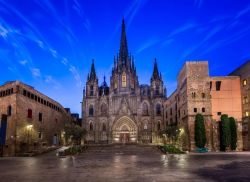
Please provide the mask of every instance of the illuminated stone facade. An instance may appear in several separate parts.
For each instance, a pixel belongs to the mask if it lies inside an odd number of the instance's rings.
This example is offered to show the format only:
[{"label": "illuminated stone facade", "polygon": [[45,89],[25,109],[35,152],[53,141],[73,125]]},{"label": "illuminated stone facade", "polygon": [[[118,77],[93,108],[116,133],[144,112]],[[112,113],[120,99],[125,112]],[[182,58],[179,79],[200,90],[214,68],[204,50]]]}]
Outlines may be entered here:
[{"label": "illuminated stone facade", "polygon": [[160,139],[158,133],[165,128],[163,106],[163,104],[166,98],[165,96],[166,92],[163,85],[163,81],[161,75],[158,70],[156,59],[150,85],[139,85],[137,73],[134,64],[134,59],[128,54],[128,50],[125,29],[125,24],[123,20],[119,55],[114,60],[114,64],[112,70],[112,74],[110,78],[110,88],[106,83],[105,79],[99,88],[98,83],[98,78],[97,78],[93,61],[90,74],[88,76],[82,103],[83,125],[88,132],[87,141],[89,143],[149,143],[156,142]]},{"label": "illuminated stone facade", "polygon": [[110,79],[110,88],[107,84],[105,79],[99,88],[98,79],[95,72],[94,61],[92,64],[90,73],[87,79],[86,90],[84,90],[82,106],[83,125],[88,132],[87,142],[92,143],[129,143],[133,142],[140,143],[157,143],[162,142],[162,136],[159,131],[164,130],[168,125],[179,125],[182,130],[181,144],[183,149],[190,150],[195,150],[194,133],[194,128],[195,116],[199,113],[204,116],[205,122],[207,141],[207,147],[212,150],[219,150],[220,146],[220,141],[219,122],[221,114],[227,114],[237,120],[238,137],[237,150],[242,150],[242,116],[240,78],[239,76],[235,76],[213,77],[209,76],[208,61],[189,61],[184,64],[177,77],[177,89],[167,99],[161,75],[158,70],[156,60],[155,63],[150,85],[139,85],[138,78],[134,64],[133,57],[129,56],[128,52],[124,20],[122,26],[122,31],[119,55],[115,57],[112,72]]},{"label": "illuminated stone facade", "polygon": [[65,123],[69,122],[71,118],[69,113],[67,113],[63,107],[57,102],[39,92],[32,87],[21,82],[18,81],[8,82],[0,87],[0,118],[3,114],[7,115],[7,129],[6,142],[4,146],[4,156],[12,156],[17,155],[21,153],[33,151],[38,151],[48,146],[55,145],[63,144],[63,140],[62,133]]},{"label": "illuminated stone facade", "polygon": [[231,73],[230,75],[231,75],[239,76],[240,78],[241,97],[242,109],[242,114],[243,120],[242,118],[243,126],[243,144],[244,150],[250,150],[250,61],[248,61],[242,65]]},{"label": "illuminated stone facade", "polygon": [[191,150],[195,150],[194,131],[195,116],[199,113],[204,116],[206,130],[207,142],[206,147],[212,150],[220,150],[220,141],[219,122],[222,114],[228,114],[229,117],[234,117],[237,122],[238,136],[237,149],[242,151],[242,116],[241,99],[240,78],[237,76],[227,76],[213,77],[209,76],[208,67],[208,61],[191,61],[185,63],[178,75],[177,82],[177,90],[166,100],[164,105],[166,118],[166,123],[179,125],[183,129],[185,137],[183,138],[182,145],[183,149]]}]

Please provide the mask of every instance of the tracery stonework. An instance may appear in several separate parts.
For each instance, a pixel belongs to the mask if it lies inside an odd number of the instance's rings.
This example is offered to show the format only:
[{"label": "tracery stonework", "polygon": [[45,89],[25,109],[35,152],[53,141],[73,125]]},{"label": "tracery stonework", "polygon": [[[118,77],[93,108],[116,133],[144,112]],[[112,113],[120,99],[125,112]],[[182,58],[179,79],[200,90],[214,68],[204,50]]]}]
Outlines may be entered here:
[{"label": "tracery stonework", "polygon": [[[83,126],[88,130],[87,143],[152,143],[154,140],[154,136],[157,136],[160,130],[164,128],[163,106],[166,95],[161,75],[158,70],[156,59],[150,85],[139,85],[138,78],[133,58],[129,55],[128,51],[124,20],[123,19],[119,54],[114,58],[114,62],[110,79],[110,87],[106,82],[105,78],[100,87],[99,85],[95,70],[94,61],[92,62],[90,74],[88,76],[86,86],[86,90],[84,89],[82,106],[83,122]],[[161,111],[156,112],[156,108],[160,106]],[[161,127],[157,127],[159,122]]]}]

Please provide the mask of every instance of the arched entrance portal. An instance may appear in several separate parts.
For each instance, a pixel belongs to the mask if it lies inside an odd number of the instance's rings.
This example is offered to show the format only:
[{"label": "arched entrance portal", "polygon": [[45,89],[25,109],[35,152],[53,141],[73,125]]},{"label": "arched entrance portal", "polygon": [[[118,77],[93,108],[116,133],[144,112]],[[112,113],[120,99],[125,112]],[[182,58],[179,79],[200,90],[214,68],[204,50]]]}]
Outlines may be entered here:
[{"label": "arched entrance portal", "polygon": [[119,118],[114,124],[112,128],[113,140],[114,143],[133,143],[137,142],[137,127],[134,121],[128,117],[126,116],[122,116],[124,117]]}]

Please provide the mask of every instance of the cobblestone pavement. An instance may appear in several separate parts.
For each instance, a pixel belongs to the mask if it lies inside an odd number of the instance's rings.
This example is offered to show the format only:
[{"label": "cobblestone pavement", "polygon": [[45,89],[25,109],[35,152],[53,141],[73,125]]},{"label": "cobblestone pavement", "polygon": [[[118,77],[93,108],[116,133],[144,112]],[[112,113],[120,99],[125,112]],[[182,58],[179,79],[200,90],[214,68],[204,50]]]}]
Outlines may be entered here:
[{"label": "cobblestone pavement", "polygon": [[59,182],[73,182],[100,181],[104,182],[141,181],[217,181],[250,181],[250,153],[242,153],[218,154],[214,153],[210,154],[167,155],[162,155],[155,147],[147,146],[138,146],[130,145],[128,146],[90,147],[86,152],[78,156],[59,158],[55,156],[55,152],[36,157],[22,158],[0,158],[0,182],[42,182],[46,181]]}]

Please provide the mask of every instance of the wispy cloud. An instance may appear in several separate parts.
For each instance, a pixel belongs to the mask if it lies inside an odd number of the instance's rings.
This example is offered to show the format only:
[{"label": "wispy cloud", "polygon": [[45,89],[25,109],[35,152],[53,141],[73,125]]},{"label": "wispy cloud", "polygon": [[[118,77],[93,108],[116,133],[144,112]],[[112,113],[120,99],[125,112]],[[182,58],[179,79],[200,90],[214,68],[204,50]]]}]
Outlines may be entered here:
[{"label": "wispy cloud", "polygon": [[219,25],[215,27],[207,33],[205,37],[198,43],[193,46],[192,46],[185,50],[181,56],[179,58],[177,62],[182,61],[182,60],[188,58],[186,57],[192,54],[196,51],[201,47],[205,45],[205,43],[209,40],[216,34],[223,29],[223,26]]},{"label": "wispy cloud", "polygon": [[187,23],[177,28],[168,34],[167,37],[164,38],[160,41],[162,41],[161,45],[164,46],[165,46],[172,43],[173,42],[176,35],[180,34],[195,28],[199,25],[196,24],[191,22],[189,23]]},{"label": "wispy cloud", "polygon": [[7,30],[0,22],[0,36],[6,40],[7,38],[7,36],[9,32],[8,28]]},{"label": "wispy cloud", "polygon": [[40,69],[36,68],[32,68],[30,69],[33,76],[36,77],[41,77],[41,74]]},{"label": "wispy cloud", "polygon": [[168,37],[172,37],[176,35],[184,32],[191,29],[196,27],[197,25],[194,23],[188,23],[186,24],[185,24],[180,27],[176,29],[168,35]]},{"label": "wispy cloud", "polygon": [[156,37],[153,37],[151,38],[141,45],[136,52],[139,53],[150,47],[154,45],[160,41],[160,39]]},{"label": "wispy cloud", "polygon": [[61,61],[62,64],[66,66],[68,65],[68,59],[64,57],[63,57]]},{"label": "wispy cloud", "polygon": [[170,39],[166,39],[168,40],[163,41],[161,45],[164,46],[168,45],[174,42],[174,39],[172,38]]},{"label": "wispy cloud", "polygon": [[54,58],[57,58],[58,56],[58,54],[56,50],[51,48],[49,50],[51,54]]},{"label": "wispy cloud", "polygon": [[83,86],[80,75],[77,70],[75,66],[70,65],[69,70],[74,76],[74,78],[77,82],[77,85],[78,87],[82,87]]},{"label": "wispy cloud", "polygon": [[26,60],[20,60],[19,63],[24,66],[25,65],[29,62]]},{"label": "wispy cloud", "polygon": [[74,0],[73,8],[76,12],[82,19],[83,20],[83,24],[87,31],[90,32],[91,30],[91,25],[89,19],[85,17],[87,16],[84,15],[84,12],[80,4],[77,0]]},{"label": "wispy cloud", "polygon": [[76,36],[74,34],[69,25],[65,24],[62,20],[62,19],[58,14],[53,5],[49,0],[44,0],[42,1],[36,1],[37,4],[47,12],[51,14],[51,17],[55,19],[64,29],[71,37],[73,39],[76,41],[78,40]]},{"label": "wispy cloud", "polygon": [[134,0],[136,1],[132,1],[132,3],[125,12],[125,17],[127,20],[127,27],[129,27],[129,26],[132,22],[135,16],[138,11],[147,1],[148,0]]},{"label": "wispy cloud", "polygon": [[237,19],[244,15],[248,13],[250,13],[250,5],[240,11],[238,13],[235,17],[235,19]]},{"label": "wispy cloud", "polygon": [[203,0],[195,0],[194,2],[194,6],[200,8],[202,6]]},{"label": "wispy cloud", "polygon": [[250,26],[238,32],[233,34],[230,36],[220,40],[211,45],[202,51],[200,55],[199,53],[199,56],[202,56],[222,46],[225,46],[234,42],[240,39],[249,34],[250,28]]},{"label": "wispy cloud", "polygon": [[46,75],[45,78],[45,82],[49,84],[53,85],[53,88],[58,89],[61,87],[61,84],[57,81],[50,75]]},{"label": "wispy cloud", "polygon": [[[139,9],[143,7],[143,5],[145,5],[148,0],[134,0],[128,7],[124,12],[124,16],[126,23],[126,24],[127,30],[134,19],[136,14],[138,13]],[[119,21],[115,27],[113,32],[106,43],[107,44],[113,39],[116,33],[117,33],[121,26],[121,19],[119,19]]]}]

